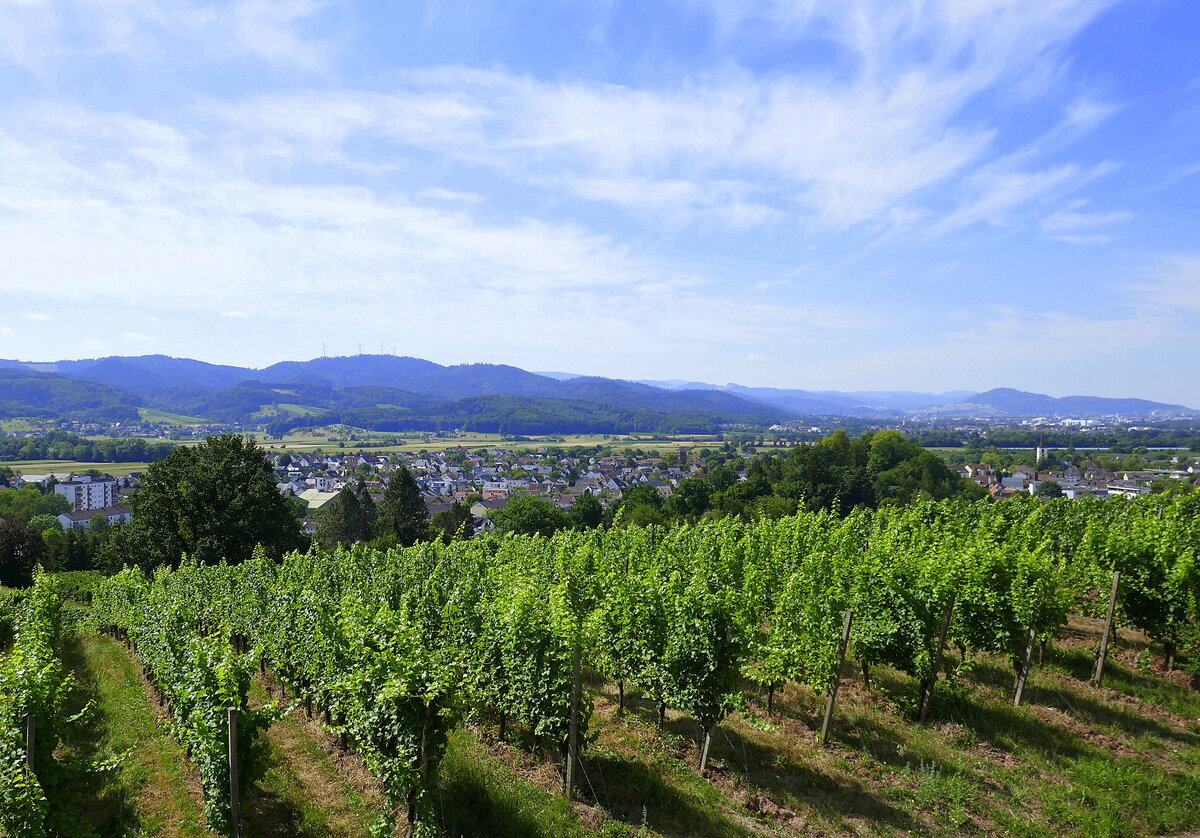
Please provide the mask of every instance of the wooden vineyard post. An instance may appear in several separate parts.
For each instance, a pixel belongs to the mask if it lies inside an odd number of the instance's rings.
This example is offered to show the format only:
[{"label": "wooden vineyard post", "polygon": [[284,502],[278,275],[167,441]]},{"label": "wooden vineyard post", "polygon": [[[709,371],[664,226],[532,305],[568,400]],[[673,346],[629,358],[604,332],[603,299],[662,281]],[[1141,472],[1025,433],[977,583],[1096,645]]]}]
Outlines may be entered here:
[{"label": "wooden vineyard post", "polygon": [[1024,690],[1032,664],[1033,652],[1037,637],[1036,627],[1030,627],[1027,644],[1020,671],[1017,676],[1014,689],[1014,698],[1013,703],[1014,707],[1020,707]]},{"label": "wooden vineyard post", "polygon": [[238,768],[237,717],[238,712],[236,708],[228,708],[227,712],[228,720],[228,744],[230,788],[230,826],[232,838],[241,838],[241,823],[239,793]]},{"label": "wooden vineyard post", "polygon": [[922,682],[919,709],[919,722],[923,724],[926,722],[933,688],[940,670],[945,645],[953,613],[955,598],[953,593],[948,600],[939,637],[937,652],[934,662],[933,670],[929,677]]},{"label": "wooden vineyard post", "polygon": [[581,650],[580,635],[582,631],[582,625],[577,628],[573,652],[572,681],[566,763],[564,767],[563,793],[568,800],[572,799],[574,786],[575,766],[577,758],[579,714],[579,701],[581,686]]},{"label": "wooden vineyard post", "polygon": [[36,740],[36,722],[34,713],[26,713],[26,762],[31,772],[34,768],[34,759]]},{"label": "wooden vineyard post", "polygon": [[708,757],[712,736],[713,728],[707,728],[703,730],[701,753],[699,767],[699,772],[703,775],[706,770]]},{"label": "wooden vineyard post", "polygon": [[1105,625],[1092,679],[1093,683],[1097,686],[1102,685],[1103,674],[1109,640],[1113,630],[1115,610],[1120,578],[1120,571],[1114,571],[1113,580]]},{"label": "wooden vineyard post", "polygon": [[840,681],[840,674],[849,642],[854,613],[853,609],[848,609],[845,613],[843,630],[833,680],[828,690],[826,703],[820,735],[820,743],[825,746],[828,742],[829,732]]}]

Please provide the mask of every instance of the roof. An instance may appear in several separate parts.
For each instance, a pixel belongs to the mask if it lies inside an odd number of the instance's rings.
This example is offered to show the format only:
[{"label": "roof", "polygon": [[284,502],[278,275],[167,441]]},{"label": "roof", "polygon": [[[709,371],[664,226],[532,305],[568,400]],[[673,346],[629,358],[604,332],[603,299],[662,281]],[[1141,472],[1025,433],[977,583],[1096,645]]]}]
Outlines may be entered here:
[{"label": "roof", "polygon": [[307,504],[310,509],[320,509],[336,497],[339,492],[322,492],[316,489],[309,489],[302,492],[297,496]]},{"label": "roof", "polygon": [[127,505],[119,505],[110,507],[73,511],[60,514],[58,517],[64,517],[73,522],[88,521],[97,516],[113,517],[119,515],[127,515],[131,514],[131,507]]}]

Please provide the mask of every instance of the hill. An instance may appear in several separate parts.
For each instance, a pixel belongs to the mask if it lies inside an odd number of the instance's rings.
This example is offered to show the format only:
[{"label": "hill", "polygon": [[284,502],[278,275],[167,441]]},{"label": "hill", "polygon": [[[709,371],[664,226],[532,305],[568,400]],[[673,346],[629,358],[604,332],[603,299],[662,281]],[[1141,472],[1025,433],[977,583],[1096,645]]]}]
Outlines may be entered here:
[{"label": "hill", "polygon": [[0,367],[0,418],[15,417],[38,417],[109,422],[130,422],[139,419],[138,409],[142,404],[142,400],[131,394],[105,385],[17,367]]},{"label": "hill", "polygon": [[[647,422],[654,427],[677,425],[711,428],[723,421],[774,422],[787,413],[786,409],[730,393],[710,390],[673,392],[635,382],[583,376],[560,380],[506,365],[489,364],[441,365],[422,359],[384,355],[364,355],[283,362],[258,370],[155,355],[39,364],[0,362],[27,371],[39,369],[124,390],[133,401],[161,411],[222,421],[255,421],[288,413],[294,418],[313,412],[289,408],[313,408],[334,413],[366,411],[373,422],[397,423],[406,418],[433,426],[460,417],[495,425],[511,424],[514,416],[522,415],[513,401],[465,403],[434,414],[403,415],[395,409],[421,409],[434,403],[491,396],[557,400],[557,404],[527,402],[522,426],[536,415],[539,428],[555,414],[570,424],[550,429],[571,432],[597,423],[583,420],[579,404],[590,403],[598,423],[607,427],[634,423],[634,411],[648,412]],[[679,422],[663,422],[660,415],[679,415]],[[499,404],[505,405],[499,414],[493,413]]]},{"label": "hill", "polygon": [[[64,418],[75,418],[77,408],[93,411],[89,416],[134,418],[128,406],[228,422],[291,422],[320,414],[328,422],[343,414],[371,422],[367,427],[418,422],[429,428],[462,419],[495,427],[544,427],[556,417],[564,424],[552,431],[572,432],[599,425],[612,429],[635,421],[643,431],[678,426],[711,428],[723,424],[770,424],[794,416],[881,418],[892,416],[961,416],[977,418],[1012,416],[1107,417],[1179,417],[1200,415],[1186,406],[1144,400],[1072,396],[1057,398],[1003,387],[983,392],[829,391],[708,384],[686,380],[633,381],[564,373],[534,373],[510,365],[477,363],[446,366],[414,357],[363,355],[280,362],[259,370],[157,355],[39,363],[0,360],[0,368],[26,382],[21,398],[5,398],[0,416],[57,416],[55,405],[64,405]],[[484,397],[507,397],[499,400],[471,401]],[[80,383],[71,389],[63,381]]]},{"label": "hill", "polygon": [[930,411],[953,415],[982,415],[1084,417],[1118,416],[1123,417],[1190,416],[1200,415],[1200,411],[1178,404],[1170,404],[1131,398],[1107,398],[1084,396],[1070,396],[1059,398],[1007,388],[997,388],[966,397],[961,403],[942,405]]},{"label": "hill", "polygon": [[[656,411],[592,401],[492,394],[448,401],[401,407],[379,405],[336,410],[321,415],[322,422],[390,432],[462,429],[476,432],[528,435],[558,433],[627,433],[636,431],[659,433],[716,433],[726,423],[767,424],[774,421],[772,414],[762,413],[733,414],[708,410]],[[267,428],[274,433],[283,433],[294,428],[312,424],[312,420],[300,415],[270,421]]]}]

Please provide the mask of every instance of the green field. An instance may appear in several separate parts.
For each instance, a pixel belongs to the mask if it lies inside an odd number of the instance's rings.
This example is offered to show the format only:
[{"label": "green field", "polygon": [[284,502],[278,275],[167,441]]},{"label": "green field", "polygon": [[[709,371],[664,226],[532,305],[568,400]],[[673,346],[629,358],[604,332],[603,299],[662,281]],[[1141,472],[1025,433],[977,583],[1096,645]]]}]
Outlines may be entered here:
[{"label": "green field", "polygon": [[184,425],[195,425],[204,424],[209,421],[203,418],[176,414],[149,408],[138,408],[139,415],[143,421],[150,423]]},{"label": "green field", "polygon": [[67,461],[63,460],[21,460],[17,461],[7,461],[0,464],[26,475],[36,475],[52,473],[64,473],[68,472],[81,473],[93,468],[116,476],[126,475],[132,472],[144,472],[149,464],[142,462],[122,462],[116,463]]},{"label": "green field", "polygon": [[7,419],[0,419],[0,432],[18,432],[38,430],[41,426],[29,419],[23,418],[11,418]]},{"label": "green field", "polygon": [[[279,440],[267,440],[262,433],[246,434],[254,437],[264,448],[303,451],[323,450],[328,453],[340,451],[360,451],[372,453],[396,453],[424,451],[432,452],[461,447],[470,449],[491,448],[510,450],[533,449],[544,447],[589,447],[599,445],[617,453],[629,448],[667,452],[683,447],[690,449],[720,445],[714,436],[696,435],[683,435],[657,440],[647,435],[576,434],[556,436],[531,436],[522,440],[505,440],[500,435],[469,432],[447,438],[431,436],[423,440],[419,434],[396,435],[395,443],[383,445],[372,445],[345,438],[350,432],[361,437],[377,439],[387,435],[359,429],[338,429],[324,433],[319,428],[307,434],[290,434]],[[344,440],[340,449],[338,439]]]},{"label": "green field", "polygon": [[281,416],[294,417],[318,417],[330,412],[328,409],[314,406],[284,403],[261,405],[259,410],[254,416],[258,418],[268,418]]}]

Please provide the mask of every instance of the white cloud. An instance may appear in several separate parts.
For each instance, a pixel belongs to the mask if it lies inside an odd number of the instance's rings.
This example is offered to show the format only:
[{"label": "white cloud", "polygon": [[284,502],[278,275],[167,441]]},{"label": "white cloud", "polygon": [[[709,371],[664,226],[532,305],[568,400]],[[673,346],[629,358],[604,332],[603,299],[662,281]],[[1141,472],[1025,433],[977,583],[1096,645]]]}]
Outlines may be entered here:
[{"label": "white cloud", "polygon": [[766,356],[752,353],[746,356],[748,361],[755,362],[761,362],[767,360]]},{"label": "white cloud", "polygon": [[139,333],[130,331],[126,331],[121,334],[122,339],[125,340],[145,343],[148,342],[153,342],[154,339],[146,335]]},{"label": "white cloud", "polygon": [[1009,169],[1006,164],[986,168],[966,181],[972,197],[930,229],[934,234],[941,235],[961,229],[977,223],[1007,224],[1016,210],[1030,203],[1072,191],[1112,171],[1117,164],[1108,162],[1085,168],[1073,162],[1038,171],[1017,171]]},{"label": "white cloud", "polygon": [[51,316],[41,313],[27,313],[23,315],[28,320],[44,322],[52,320]]},{"label": "white cloud", "polygon": [[[855,319],[841,307],[803,304],[749,304],[700,275],[575,224],[527,218],[500,221],[479,219],[470,205],[429,205],[352,186],[267,184],[245,176],[161,126],[117,116],[30,113],[21,125],[29,140],[0,133],[0,152],[10,164],[1,170],[0,250],[9,255],[1,286],[65,303],[134,307],[166,316],[172,312],[203,311],[287,319],[294,327],[324,328],[333,321],[382,337],[402,332],[427,346],[447,342],[447,324],[468,322],[495,326],[455,332],[451,343],[473,360],[494,354],[494,334],[502,330],[507,345],[542,350],[551,346],[589,347],[629,355],[688,347],[709,347],[714,340],[803,344],[822,332],[846,330]],[[93,165],[98,146],[87,141],[97,136],[108,144],[103,166]],[[54,130],[42,135],[37,119],[50,119]]]},{"label": "white cloud", "polygon": [[1200,331],[1200,322],[1195,322],[1200,315],[1200,252],[1165,257],[1157,264],[1143,272],[1143,276],[1137,281],[1124,285],[1122,289],[1133,297],[1140,306],[1160,313],[1177,314],[1183,313],[1193,318],[1193,336]]},{"label": "white cloud", "polygon": [[15,332],[12,328],[5,326],[0,326],[0,334],[9,335],[15,334]]},{"label": "white cloud", "polygon": [[442,188],[426,188],[417,193],[417,199],[469,204],[478,204],[487,200],[485,195]]},{"label": "white cloud", "polygon": [[210,62],[249,58],[290,70],[315,71],[327,66],[333,47],[330,43],[301,34],[302,25],[329,4],[315,0],[229,0],[225,2],[203,2],[199,0],[23,0],[0,2],[0,64],[7,63],[37,74],[46,74],[53,62],[65,56],[114,57],[136,60],[142,68],[151,63],[193,55],[198,60]]},{"label": "white cloud", "polygon": [[1043,218],[1040,223],[1043,232],[1054,239],[1072,244],[1102,244],[1111,241],[1113,236],[1104,229],[1131,220],[1134,214],[1123,211],[1097,212],[1080,211],[1086,205],[1087,201],[1077,200],[1069,203],[1067,207]]},{"label": "white cloud", "polygon": [[[381,161],[354,153],[352,139],[382,140],[490,169],[520,181],[679,223],[709,220],[738,230],[771,222],[799,210],[808,218],[834,228],[912,214],[925,189],[970,173],[988,158],[999,126],[984,119],[963,119],[963,111],[978,95],[1061,67],[1060,51],[1093,16],[1117,0],[926,0],[918,3],[866,0],[838,2],[712,2],[704,4],[731,34],[751,25],[758,36],[801,50],[814,40],[835,46],[848,56],[844,73],[751,75],[731,64],[669,84],[642,88],[575,80],[543,81],[502,71],[451,66],[413,70],[398,75],[390,92],[311,91],[269,94],[236,104],[211,102],[205,113],[228,127],[233,145],[283,162],[296,156],[377,171]],[[1084,92],[1067,105],[1060,124],[1026,152],[1019,168],[1029,170],[1035,156],[1058,150],[1096,127],[1116,109]]]},{"label": "white cloud", "polygon": [[227,311],[221,311],[220,313],[222,317],[238,319],[247,318],[250,316],[241,310],[229,310]]}]

